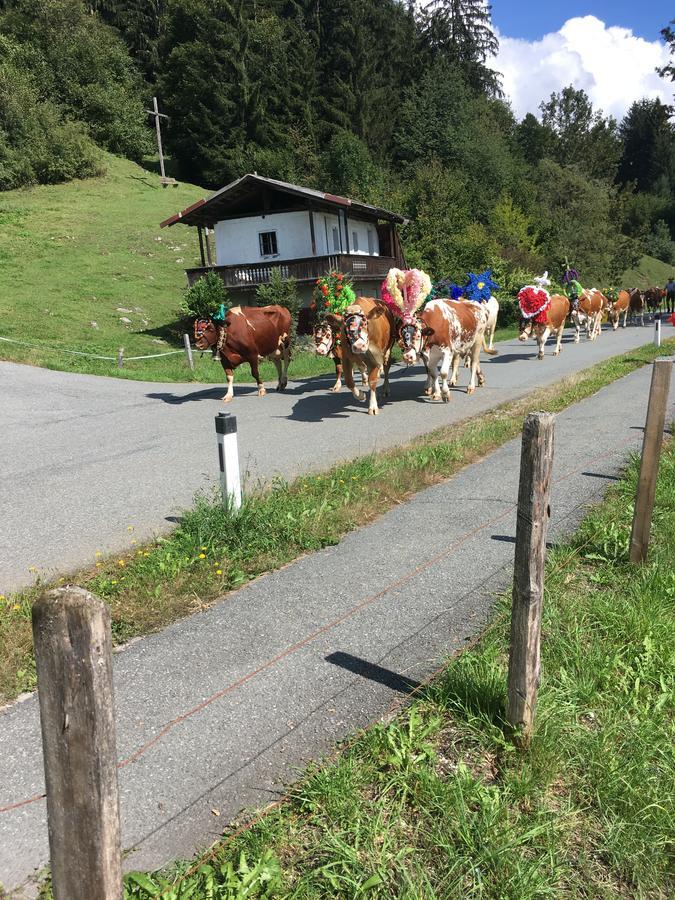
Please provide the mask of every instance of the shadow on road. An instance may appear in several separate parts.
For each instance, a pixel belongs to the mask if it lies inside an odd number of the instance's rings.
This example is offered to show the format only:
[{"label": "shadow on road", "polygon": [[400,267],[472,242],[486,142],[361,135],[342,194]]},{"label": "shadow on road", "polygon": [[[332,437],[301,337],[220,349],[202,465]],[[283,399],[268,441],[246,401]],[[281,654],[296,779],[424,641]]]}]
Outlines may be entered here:
[{"label": "shadow on road", "polygon": [[401,693],[408,694],[419,688],[422,684],[415,680],[348,653],[337,651],[325,657],[326,661],[372,681],[376,682]]}]

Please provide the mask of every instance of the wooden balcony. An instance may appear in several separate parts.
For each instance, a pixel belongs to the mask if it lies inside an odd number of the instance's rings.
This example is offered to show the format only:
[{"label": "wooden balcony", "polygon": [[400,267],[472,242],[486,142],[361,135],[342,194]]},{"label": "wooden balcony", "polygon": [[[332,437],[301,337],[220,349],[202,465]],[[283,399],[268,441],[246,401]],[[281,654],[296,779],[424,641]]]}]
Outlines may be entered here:
[{"label": "wooden balcony", "polygon": [[383,279],[391,267],[404,268],[404,260],[392,257],[341,254],[240,265],[198,267],[185,270],[190,285],[210,271],[217,273],[222,279],[226,287],[232,289],[254,288],[258,285],[269,283],[273,269],[278,269],[284,278],[293,278],[299,283],[311,283],[330,271],[338,271],[351,277],[355,283],[364,280],[376,280]]}]

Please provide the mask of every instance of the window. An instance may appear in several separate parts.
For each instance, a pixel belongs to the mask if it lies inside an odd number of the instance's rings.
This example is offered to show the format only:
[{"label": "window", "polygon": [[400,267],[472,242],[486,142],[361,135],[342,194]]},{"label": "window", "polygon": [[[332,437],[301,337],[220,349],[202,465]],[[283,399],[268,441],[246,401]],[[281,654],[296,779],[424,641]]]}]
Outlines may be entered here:
[{"label": "window", "polygon": [[259,233],[259,237],[260,253],[262,257],[278,256],[277,234],[275,230],[270,232]]},{"label": "window", "polygon": [[332,230],[333,240],[333,244],[334,252],[340,252],[341,249],[340,244],[338,228],[333,226]]},{"label": "window", "polygon": [[374,242],[374,235],[372,230],[369,228],[367,233],[368,239],[368,255],[374,255],[375,251]]},{"label": "window", "polygon": [[352,233],[352,251],[356,253],[357,252],[359,251],[358,237],[358,233],[354,230]]}]

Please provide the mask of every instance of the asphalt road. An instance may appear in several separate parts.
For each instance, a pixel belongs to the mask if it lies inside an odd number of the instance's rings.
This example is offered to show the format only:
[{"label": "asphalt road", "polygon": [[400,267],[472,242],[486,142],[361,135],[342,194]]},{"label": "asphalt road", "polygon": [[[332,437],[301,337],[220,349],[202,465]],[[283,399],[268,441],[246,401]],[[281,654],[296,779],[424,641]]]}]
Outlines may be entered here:
[{"label": "asphalt road", "polygon": [[[279,475],[290,477],[405,440],[443,424],[460,420],[606,358],[652,340],[653,329],[633,327],[612,334],[606,330],[598,341],[574,346],[567,334],[562,355],[536,362],[536,343],[503,342],[498,356],[483,361],[487,385],[471,397],[465,394],[466,370],[449,405],[431,403],[422,398],[423,377],[421,368],[393,370],[391,398],[378,417],[367,417],[365,404],[358,404],[345,389],[336,395],[327,392],[331,377],[291,383],[287,392],[258,398],[250,385],[237,387],[235,401],[224,407],[220,401],[225,388],[135,382],[58,372],[0,362],[0,524],[0,594],[30,583],[32,566],[47,576],[93,562],[96,550],[113,553],[129,546],[131,526],[137,539],[149,537],[168,528],[199,489],[210,489],[218,475],[214,417],[221,408],[237,414],[242,468],[249,483]],[[672,326],[664,325],[664,336],[672,332]]]},{"label": "asphalt road", "polygon": [[[424,491],[341,542],[244,587],[214,607],[129,646],[114,658],[120,788],[126,868],[149,868],[208,845],[239,809],[268,804],[308,759],[320,757],[340,739],[378,717],[483,627],[495,591],[508,585],[512,571],[520,441],[515,439],[447,482]],[[641,444],[651,368],[645,367],[557,416],[550,536],[568,532],[617,475],[627,453]],[[25,884],[48,857],[38,708],[36,696],[0,711],[0,882],[9,889]]]}]

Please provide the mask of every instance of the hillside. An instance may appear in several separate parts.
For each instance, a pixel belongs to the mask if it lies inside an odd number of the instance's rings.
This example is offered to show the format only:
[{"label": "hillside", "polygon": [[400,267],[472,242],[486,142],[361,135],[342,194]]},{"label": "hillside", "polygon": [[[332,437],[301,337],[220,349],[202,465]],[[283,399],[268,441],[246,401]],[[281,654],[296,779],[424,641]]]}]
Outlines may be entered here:
[{"label": "hillside", "polygon": [[[134,163],[106,154],[107,173],[104,177],[0,193],[0,279],[4,287],[0,299],[0,335],[38,345],[114,355],[121,346],[129,356],[155,353],[172,348],[160,342],[170,338],[165,328],[177,319],[185,279],[184,267],[198,263],[196,234],[184,227],[161,231],[158,222],[204,195],[205,190],[187,183],[174,188],[161,188],[158,177]],[[2,342],[0,356],[81,371],[109,372],[111,365],[42,351],[37,353]],[[164,369],[164,361],[154,364]]]},{"label": "hillside", "polygon": [[653,257],[643,256],[636,268],[625,270],[621,286],[630,288],[635,287],[642,289],[654,286],[663,287],[667,281],[675,272],[675,267]]}]

